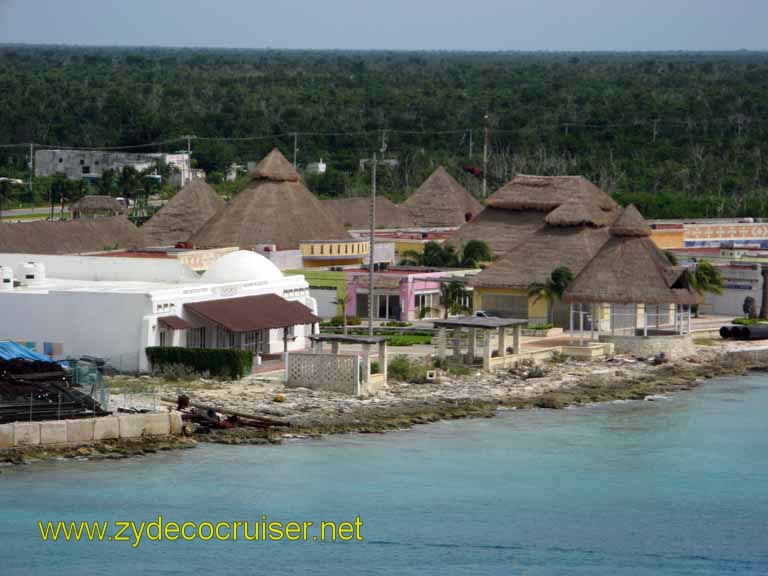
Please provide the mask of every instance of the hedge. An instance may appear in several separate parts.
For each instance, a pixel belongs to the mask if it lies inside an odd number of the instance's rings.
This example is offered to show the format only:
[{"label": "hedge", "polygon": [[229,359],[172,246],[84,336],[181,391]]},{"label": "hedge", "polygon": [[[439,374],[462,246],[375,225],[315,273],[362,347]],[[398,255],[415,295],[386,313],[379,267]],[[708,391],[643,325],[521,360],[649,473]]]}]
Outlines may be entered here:
[{"label": "hedge", "polygon": [[252,368],[252,353],[247,351],[228,349],[209,349],[174,347],[147,347],[146,353],[153,371],[162,371],[167,368],[180,365],[184,366],[198,374],[227,379],[238,379],[250,373]]}]

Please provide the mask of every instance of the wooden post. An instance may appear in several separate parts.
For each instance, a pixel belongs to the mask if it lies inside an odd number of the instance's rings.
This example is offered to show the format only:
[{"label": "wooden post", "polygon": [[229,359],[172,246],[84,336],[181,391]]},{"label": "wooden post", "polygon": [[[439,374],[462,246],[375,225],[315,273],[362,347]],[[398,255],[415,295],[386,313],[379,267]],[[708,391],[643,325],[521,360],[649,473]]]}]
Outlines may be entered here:
[{"label": "wooden post", "polygon": [[383,340],[378,344],[379,350],[379,370],[383,377],[385,383],[387,382],[388,376],[388,352],[387,341]]},{"label": "wooden post", "polygon": [[437,340],[438,338],[438,357],[441,362],[445,362],[447,351],[447,331],[445,327],[442,326],[438,328]]},{"label": "wooden post", "polygon": [[521,352],[522,325],[518,324],[514,326],[513,345],[513,353],[518,356]]}]

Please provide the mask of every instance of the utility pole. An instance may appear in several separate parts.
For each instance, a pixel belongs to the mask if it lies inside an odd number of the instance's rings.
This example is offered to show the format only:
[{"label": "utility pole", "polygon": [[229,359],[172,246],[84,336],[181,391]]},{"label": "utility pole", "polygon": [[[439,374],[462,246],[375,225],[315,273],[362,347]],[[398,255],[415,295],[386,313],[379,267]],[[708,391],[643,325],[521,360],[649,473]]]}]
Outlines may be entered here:
[{"label": "utility pole", "polygon": [[473,133],[472,129],[469,129],[469,158],[471,159],[473,156]]},{"label": "utility pole", "polygon": [[373,337],[374,303],[374,257],[375,235],[375,227],[376,209],[375,205],[377,181],[377,154],[374,152],[372,163],[372,186],[370,212],[369,258],[369,291],[368,295],[369,319],[369,335]]},{"label": "utility pole", "polygon": [[28,185],[30,196],[30,198],[33,198],[33,190],[34,168],[34,143],[30,143],[29,148],[30,157],[29,164],[29,181]]},{"label": "utility pole", "polygon": [[298,142],[298,133],[294,132],[293,135],[293,164],[294,168],[297,168],[297,164]]},{"label": "utility pole", "polygon": [[487,195],[487,175],[488,153],[488,114],[486,113],[484,117],[484,135],[483,158],[483,173],[482,192],[482,196],[484,199]]}]

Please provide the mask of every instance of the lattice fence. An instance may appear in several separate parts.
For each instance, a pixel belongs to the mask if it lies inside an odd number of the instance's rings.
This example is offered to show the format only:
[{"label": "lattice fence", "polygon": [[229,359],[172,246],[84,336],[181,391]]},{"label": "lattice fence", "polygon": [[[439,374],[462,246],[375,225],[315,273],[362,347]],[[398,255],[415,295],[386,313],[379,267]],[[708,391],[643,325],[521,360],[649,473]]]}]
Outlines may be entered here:
[{"label": "lattice fence", "polygon": [[360,395],[360,357],[355,355],[296,352],[288,354],[287,379],[286,385],[290,387],[304,387],[312,389],[331,391],[354,395]]}]

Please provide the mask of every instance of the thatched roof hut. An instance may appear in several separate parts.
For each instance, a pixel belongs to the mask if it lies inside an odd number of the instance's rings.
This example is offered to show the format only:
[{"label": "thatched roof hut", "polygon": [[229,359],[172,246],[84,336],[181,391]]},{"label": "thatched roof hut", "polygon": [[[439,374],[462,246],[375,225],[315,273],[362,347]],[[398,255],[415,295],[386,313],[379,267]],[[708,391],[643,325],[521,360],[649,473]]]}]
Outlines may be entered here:
[{"label": "thatched roof hut", "polygon": [[441,166],[402,204],[408,211],[416,226],[425,227],[456,227],[461,226],[473,218],[482,211],[482,205]]},{"label": "thatched roof hut", "polygon": [[0,253],[61,254],[76,254],[105,251],[115,249],[130,249],[147,247],[146,240],[140,230],[122,215],[110,218],[83,219],[60,221],[36,221],[21,223],[0,223]]},{"label": "thatched roof hut", "polygon": [[72,214],[73,218],[90,217],[109,217],[125,214],[126,208],[114,198],[110,196],[96,195],[86,195],[69,207]]},{"label": "thatched roof hut", "polygon": [[546,226],[538,229],[508,254],[472,278],[470,284],[477,287],[527,289],[531,283],[544,283],[556,267],[567,266],[576,276],[588,264],[610,237],[610,233],[607,227],[596,228],[591,226],[580,225],[567,227]]},{"label": "thatched roof hut", "polygon": [[172,246],[179,242],[185,242],[200,229],[209,220],[225,206],[225,201],[218,195],[214,189],[201,179],[193,179],[185,186],[142,226],[142,230],[150,246]]},{"label": "thatched roof hut", "polygon": [[650,229],[634,206],[629,205],[620,215],[610,230],[610,237],[572,283],[564,295],[564,301],[573,303],[656,304],[695,304],[698,300],[697,295],[683,283],[683,269],[672,265],[667,257],[650,238]]},{"label": "thatched roof hut", "polygon": [[[337,220],[349,229],[367,229],[370,225],[370,199],[363,197],[355,197],[353,198],[333,199],[323,200],[322,204],[334,214]],[[387,198],[382,196],[376,196],[376,227],[386,229],[408,228],[414,226],[414,222],[406,208],[397,205]]]},{"label": "thatched roof hut", "polygon": [[486,242],[498,258],[524,249],[524,243],[540,230],[555,227],[587,226],[594,228],[602,228],[611,224],[616,218],[618,206],[612,198],[582,176],[534,176],[521,174],[512,179],[489,198],[485,209],[474,219],[463,226],[449,239],[448,243],[455,246],[473,239]]},{"label": "thatched roof hut", "polygon": [[275,149],[263,159],[251,173],[252,180],[248,186],[234,197],[230,202],[190,238],[190,242],[201,248],[210,248],[234,246],[247,249],[264,244],[275,244],[280,250],[297,249],[301,241],[346,239],[350,237],[343,225],[300,181],[299,175],[279,150]]}]

